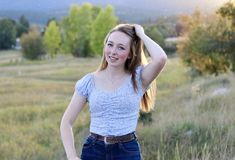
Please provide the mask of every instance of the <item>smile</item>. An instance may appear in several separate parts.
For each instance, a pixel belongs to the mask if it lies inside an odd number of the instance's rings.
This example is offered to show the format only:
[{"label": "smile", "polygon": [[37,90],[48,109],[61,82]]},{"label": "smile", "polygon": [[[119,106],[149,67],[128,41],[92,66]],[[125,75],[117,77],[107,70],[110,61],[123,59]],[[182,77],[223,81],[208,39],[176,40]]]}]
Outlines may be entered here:
[{"label": "smile", "polygon": [[109,56],[109,59],[114,60],[118,60],[118,58],[111,56]]}]

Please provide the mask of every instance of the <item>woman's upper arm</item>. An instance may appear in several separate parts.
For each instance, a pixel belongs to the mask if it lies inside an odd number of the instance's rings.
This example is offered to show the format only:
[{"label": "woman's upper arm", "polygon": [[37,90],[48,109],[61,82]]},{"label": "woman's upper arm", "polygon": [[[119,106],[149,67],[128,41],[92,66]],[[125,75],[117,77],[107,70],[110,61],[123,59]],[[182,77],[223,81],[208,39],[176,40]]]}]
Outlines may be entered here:
[{"label": "woman's upper arm", "polygon": [[71,124],[71,126],[85,105],[86,103],[86,98],[77,93],[77,91],[75,91],[69,104],[63,116],[62,121],[63,123],[63,121]]},{"label": "woman's upper arm", "polygon": [[158,62],[153,62],[153,61],[149,63],[145,66],[144,67],[142,71],[141,76],[143,88],[148,88],[148,87],[151,83],[160,73],[164,66],[166,62],[166,58],[161,58],[163,59],[159,59]]}]

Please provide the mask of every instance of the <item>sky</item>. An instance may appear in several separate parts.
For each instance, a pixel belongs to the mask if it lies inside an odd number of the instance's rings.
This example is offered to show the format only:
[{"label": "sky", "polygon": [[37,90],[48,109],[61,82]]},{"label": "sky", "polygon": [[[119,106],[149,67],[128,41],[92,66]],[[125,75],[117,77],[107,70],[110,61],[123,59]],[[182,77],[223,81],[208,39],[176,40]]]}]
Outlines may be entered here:
[{"label": "sky", "polygon": [[24,15],[30,19],[36,22],[43,23],[47,22],[48,17],[61,17],[68,14],[69,7],[73,4],[81,4],[85,2],[91,3],[95,5],[106,6],[110,4],[114,6],[116,15],[121,19],[124,20],[136,22],[148,19],[155,19],[159,16],[167,16],[183,14],[190,14],[196,9],[198,9],[205,13],[209,13],[213,12],[219,8],[223,4],[230,0],[85,0],[87,1],[81,0],[0,0],[0,16],[6,16],[10,17],[14,19],[18,19],[20,15]]},{"label": "sky", "polygon": [[124,6],[132,8],[136,8],[140,9],[141,7],[146,8],[154,9],[159,7],[169,9],[173,8],[177,10],[182,10],[186,8],[191,9],[195,8],[196,7],[206,9],[214,8],[219,6],[228,1],[229,0],[86,0],[88,1],[80,0],[0,0],[0,10],[43,10],[47,9],[50,10],[57,9],[65,7],[69,7],[71,3],[79,3],[90,2],[94,4],[97,4],[106,5],[111,3],[115,6]]}]

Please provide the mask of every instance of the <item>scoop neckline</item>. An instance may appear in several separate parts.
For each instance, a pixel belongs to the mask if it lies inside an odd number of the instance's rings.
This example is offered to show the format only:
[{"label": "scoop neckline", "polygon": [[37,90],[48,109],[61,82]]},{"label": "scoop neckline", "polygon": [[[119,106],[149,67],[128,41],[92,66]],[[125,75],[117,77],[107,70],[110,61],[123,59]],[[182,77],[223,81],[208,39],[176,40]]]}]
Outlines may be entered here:
[{"label": "scoop neckline", "polygon": [[95,89],[101,92],[109,94],[113,94],[118,92],[122,89],[128,85],[131,79],[131,75],[130,75],[125,79],[127,80],[123,80],[125,81],[119,86],[113,90],[106,90],[102,88],[97,87],[95,83],[95,77],[94,73],[91,73],[92,79],[92,83]]}]

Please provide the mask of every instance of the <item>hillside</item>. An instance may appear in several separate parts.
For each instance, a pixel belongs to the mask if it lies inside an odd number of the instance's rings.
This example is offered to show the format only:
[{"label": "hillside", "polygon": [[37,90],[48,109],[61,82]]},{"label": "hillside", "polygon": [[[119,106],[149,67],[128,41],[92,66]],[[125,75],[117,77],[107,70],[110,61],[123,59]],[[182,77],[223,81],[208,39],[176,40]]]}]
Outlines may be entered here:
[{"label": "hillside", "polygon": [[[193,81],[187,76],[188,68],[183,65],[178,57],[169,59],[166,67],[163,72],[157,80],[158,86],[158,93],[156,107],[153,116],[154,122],[150,125],[144,126],[140,121],[137,131],[142,148],[143,160],[229,160],[235,158],[235,111],[234,107],[235,89],[235,75],[231,73],[226,74],[215,77],[211,76],[198,78]],[[0,51],[0,126],[1,130],[0,135],[0,159],[28,160],[45,159],[53,160],[64,159],[65,155],[60,139],[59,126],[61,117],[73,93],[75,82],[85,74],[94,70],[100,62],[100,58],[74,58],[71,56],[60,55],[52,59],[46,59],[42,61],[29,61],[21,58],[21,53],[14,51]],[[89,120],[88,107],[86,107],[80,115],[74,126],[74,130],[77,150],[79,154],[81,147],[82,139],[87,135]]]}]

